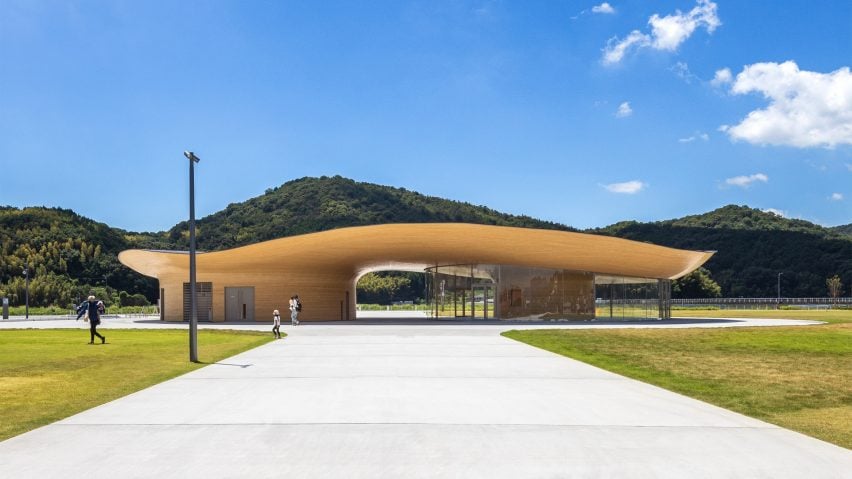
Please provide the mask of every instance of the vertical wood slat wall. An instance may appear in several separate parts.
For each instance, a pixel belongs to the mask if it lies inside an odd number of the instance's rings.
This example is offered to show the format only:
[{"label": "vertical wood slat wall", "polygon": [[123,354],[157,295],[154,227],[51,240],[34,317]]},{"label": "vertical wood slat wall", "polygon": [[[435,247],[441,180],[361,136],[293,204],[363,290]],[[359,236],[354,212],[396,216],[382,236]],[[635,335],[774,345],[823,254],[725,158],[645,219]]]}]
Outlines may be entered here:
[{"label": "vertical wood slat wall", "polygon": [[[314,272],[307,274],[222,273],[197,274],[197,283],[212,283],[212,322],[225,322],[225,287],[254,287],[255,295],[255,322],[272,322],[272,310],[279,309],[285,322],[289,319],[288,299],[294,294],[298,294],[303,304],[303,310],[300,314],[300,321],[342,320],[355,318],[355,283],[351,275],[330,274],[319,272]],[[160,286],[164,293],[163,303],[165,307],[163,317],[167,321],[183,321],[185,305],[183,299],[184,284],[189,279],[183,275],[173,275],[160,278]],[[201,322],[207,320],[206,311],[199,313],[198,317]],[[349,301],[347,309],[347,291]],[[344,305],[341,311],[341,301]]]}]

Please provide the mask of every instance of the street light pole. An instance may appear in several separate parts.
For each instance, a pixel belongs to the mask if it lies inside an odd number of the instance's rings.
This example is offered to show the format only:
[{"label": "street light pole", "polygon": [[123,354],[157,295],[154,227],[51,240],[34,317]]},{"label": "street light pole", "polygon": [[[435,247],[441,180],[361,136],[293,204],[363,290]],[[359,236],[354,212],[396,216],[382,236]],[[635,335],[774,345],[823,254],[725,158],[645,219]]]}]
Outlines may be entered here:
[{"label": "street light pole", "polygon": [[783,272],[779,272],[777,276],[777,301],[780,305],[781,291],[781,277],[783,274]]},{"label": "street light pole", "polygon": [[196,257],[195,219],[194,196],[194,164],[201,160],[191,151],[185,151],[184,154],[189,161],[189,213],[190,217],[189,224],[190,245],[189,256],[190,292],[190,309],[191,313],[190,317],[189,334],[190,362],[198,362],[197,345],[197,303],[196,280]]},{"label": "street light pole", "polygon": [[25,280],[25,319],[28,319],[29,301],[29,295],[28,291],[29,285],[29,276],[28,259],[25,259],[25,266],[24,270]]}]

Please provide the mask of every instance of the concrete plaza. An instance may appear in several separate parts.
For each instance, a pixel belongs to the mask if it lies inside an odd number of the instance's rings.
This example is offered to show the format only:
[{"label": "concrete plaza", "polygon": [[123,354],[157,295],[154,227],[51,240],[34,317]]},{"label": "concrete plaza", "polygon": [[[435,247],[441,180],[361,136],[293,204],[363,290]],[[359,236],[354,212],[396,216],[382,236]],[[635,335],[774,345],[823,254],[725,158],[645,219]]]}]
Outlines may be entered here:
[{"label": "concrete plaza", "polygon": [[[295,328],[285,325],[288,337],[0,443],[0,477],[30,478],[71,477],[485,477],[734,477],[753,478],[852,477],[851,451],[498,336],[507,325],[375,320],[350,324],[307,324]],[[644,324],[653,327],[750,325],[728,321],[674,322]],[[160,322],[108,321],[106,327],[164,327]],[[584,327],[643,327],[625,323]],[[561,327],[565,325],[510,325],[514,327]],[[269,325],[237,325],[246,328],[268,329]],[[778,320],[772,324],[808,324]]]}]

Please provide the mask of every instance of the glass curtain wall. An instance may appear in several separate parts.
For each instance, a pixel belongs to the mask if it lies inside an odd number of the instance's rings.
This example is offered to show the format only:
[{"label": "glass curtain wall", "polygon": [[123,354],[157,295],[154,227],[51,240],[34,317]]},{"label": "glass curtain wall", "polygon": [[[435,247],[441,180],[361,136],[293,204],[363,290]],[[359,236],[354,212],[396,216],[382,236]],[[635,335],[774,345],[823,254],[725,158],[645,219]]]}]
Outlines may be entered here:
[{"label": "glass curtain wall", "polygon": [[431,315],[436,318],[469,318],[492,319],[498,317],[495,308],[495,289],[499,272],[495,267],[479,265],[450,265],[427,268],[427,293],[431,306]]},{"label": "glass curtain wall", "polygon": [[594,277],[593,273],[566,270],[510,266],[500,266],[499,300],[500,317],[504,319],[577,320],[588,320],[594,318]]},{"label": "glass curtain wall", "polygon": [[668,281],[664,280],[597,275],[596,280],[596,316],[598,320],[649,319],[662,319],[667,312],[669,299],[666,295]]},{"label": "glass curtain wall", "polygon": [[554,269],[475,264],[467,265],[437,266],[427,269],[427,294],[432,306],[432,316],[438,318],[521,319],[593,319],[595,310],[594,295],[594,275],[590,273]]},{"label": "glass curtain wall", "polygon": [[664,280],[603,275],[569,270],[497,265],[466,264],[461,265],[435,266],[426,270],[427,297],[431,306],[431,316],[436,318],[553,320],[592,320],[668,319],[670,315],[670,280]]}]

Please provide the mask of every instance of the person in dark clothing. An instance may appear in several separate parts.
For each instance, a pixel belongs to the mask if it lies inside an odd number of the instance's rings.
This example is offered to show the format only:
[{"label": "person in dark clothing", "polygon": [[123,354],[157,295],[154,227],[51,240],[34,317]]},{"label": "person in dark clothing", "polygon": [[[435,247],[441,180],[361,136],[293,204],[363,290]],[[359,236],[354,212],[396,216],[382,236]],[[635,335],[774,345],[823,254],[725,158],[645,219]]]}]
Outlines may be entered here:
[{"label": "person in dark clothing", "polygon": [[101,339],[101,343],[104,344],[106,338],[97,332],[96,328],[100,323],[100,315],[102,311],[102,303],[96,300],[94,296],[89,296],[87,300],[80,305],[77,310],[78,314],[77,319],[78,319],[87,313],[90,325],[90,342],[87,344],[94,344],[95,335]]},{"label": "person in dark clothing", "polygon": [[[88,300],[81,302],[77,307],[76,312],[77,310],[77,315],[76,320],[78,320],[85,315],[88,311]],[[89,321],[87,315],[84,321]]]},{"label": "person in dark clothing", "polygon": [[273,312],[273,328],[272,330],[274,335],[277,339],[281,339],[280,330],[280,312],[276,308]]}]

